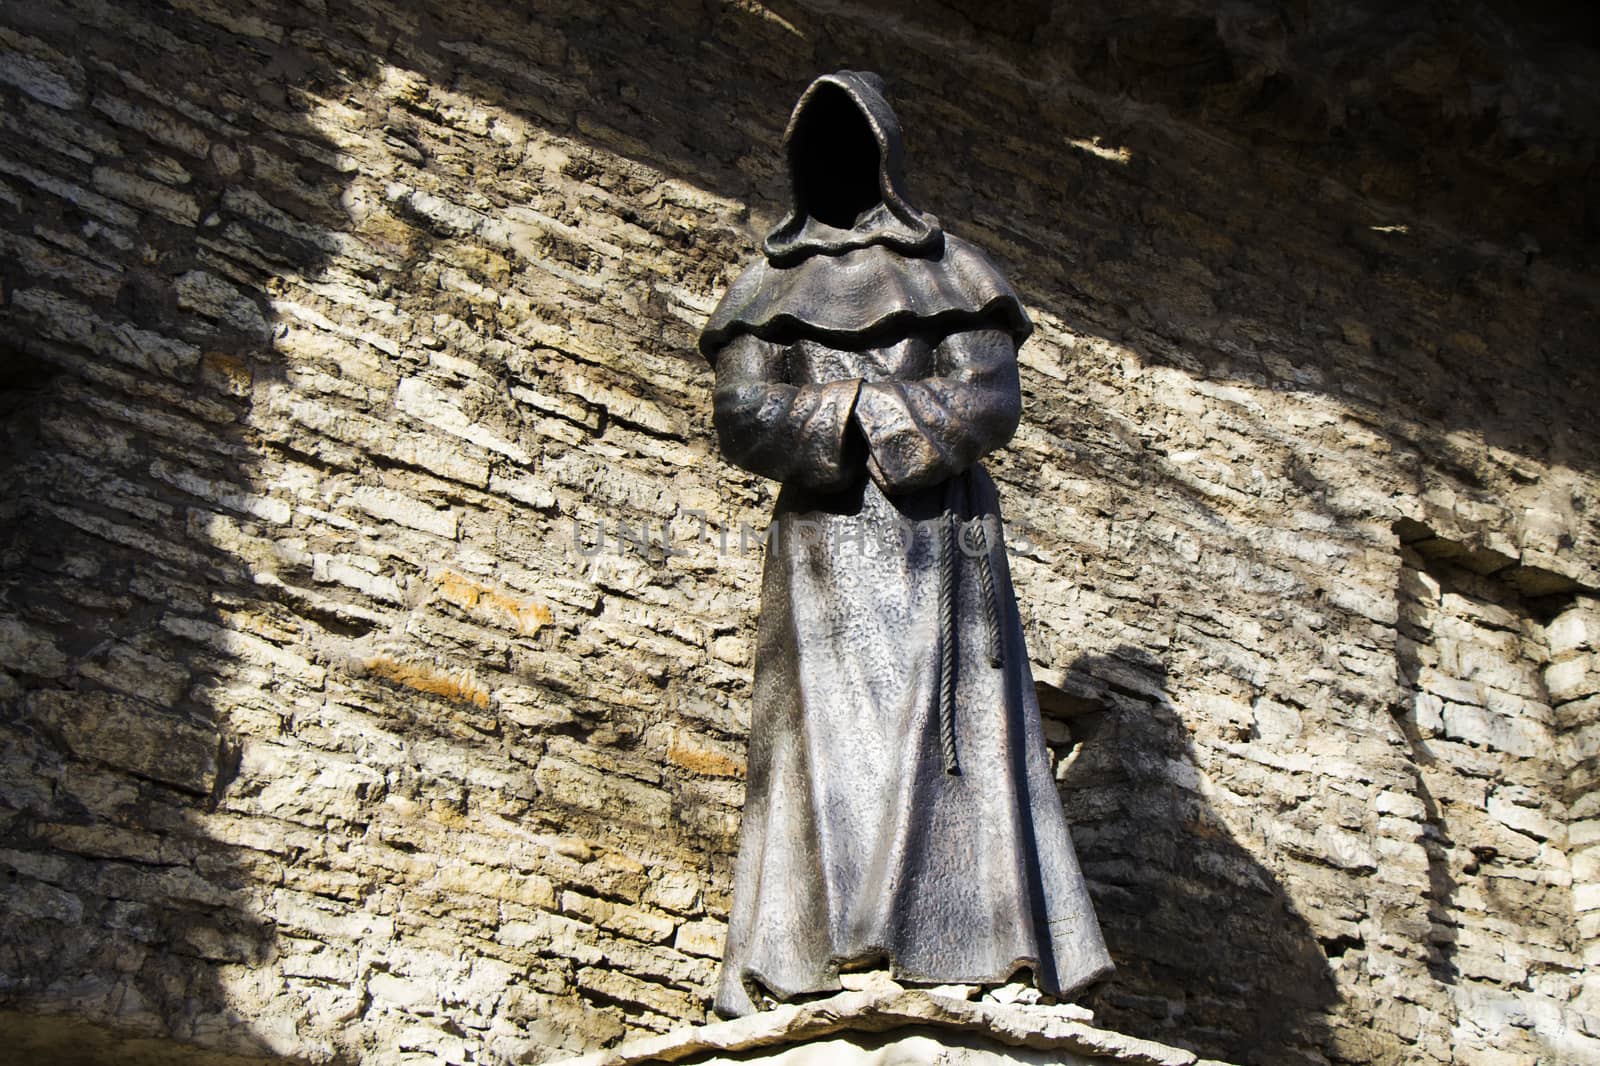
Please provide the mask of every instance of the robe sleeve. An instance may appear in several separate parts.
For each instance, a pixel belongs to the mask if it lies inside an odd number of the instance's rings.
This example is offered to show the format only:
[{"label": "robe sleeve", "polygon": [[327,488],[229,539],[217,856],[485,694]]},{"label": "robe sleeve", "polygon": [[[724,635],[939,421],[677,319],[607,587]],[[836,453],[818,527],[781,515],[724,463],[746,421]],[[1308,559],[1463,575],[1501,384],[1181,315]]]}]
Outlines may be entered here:
[{"label": "robe sleeve", "polygon": [[727,343],[715,356],[714,420],[723,454],[732,463],[761,476],[827,491],[845,488],[859,475],[864,450],[850,418],[861,384],[859,378],[799,386],[785,382],[785,356],[780,345],[743,333]]},{"label": "robe sleeve", "polygon": [[853,413],[869,448],[868,473],[885,491],[903,492],[932,485],[963,472],[984,455],[1004,445],[1015,432],[1022,411],[1016,361],[1016,342],[1010,333],[996,329],[977,329],[951,334],[936,348],[934,376],[918,380],[863,383]]}]

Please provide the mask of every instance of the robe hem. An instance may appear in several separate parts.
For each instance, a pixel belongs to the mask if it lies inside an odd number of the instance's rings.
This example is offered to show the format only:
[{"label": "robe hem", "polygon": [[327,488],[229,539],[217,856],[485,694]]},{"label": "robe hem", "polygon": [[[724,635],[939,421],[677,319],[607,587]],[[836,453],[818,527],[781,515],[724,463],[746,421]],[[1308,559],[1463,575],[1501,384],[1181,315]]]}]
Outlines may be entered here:
[{"label": "robe hem", "polygon": [[1115,970],[1115,964],[1108,958],[1099,966],[1068,984],[1055,983],[1047,985],[1039,980],[1040,960],[1035,956],[1019,957],[996,974],[971,977],[949,974],[934,977],[918,974],[904,969],[886,952],[870,952],[844,960],[830,960],[830,973],[820,982],[797,988],[781,988],[752,967],[742,967],[738,973],[737,988],[753,1009],[746,1011],[725,1009],[725,999],[719,990],[712,1008],[723,1017],[736,1017],[759,1011],[753,991],[758,991],[784,1004],[798,997],[843,991],[840,975],[850,963],[878,958],[885,961],[891,979],[907,986],[977,985],[1000,986],[1013,982],[1022,970],[1032,970],[1032,985],[1045,994],[1057,999],[1066,999],[1111,976]]}]

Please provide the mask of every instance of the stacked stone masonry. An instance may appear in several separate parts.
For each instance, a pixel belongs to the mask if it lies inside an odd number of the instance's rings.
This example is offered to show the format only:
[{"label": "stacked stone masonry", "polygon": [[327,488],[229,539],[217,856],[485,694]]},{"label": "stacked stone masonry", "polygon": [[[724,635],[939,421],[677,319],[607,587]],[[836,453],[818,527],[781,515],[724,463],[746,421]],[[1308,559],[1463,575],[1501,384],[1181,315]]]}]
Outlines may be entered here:
[{"label": "stacked stone masonry", "polygon": [[1600,124],[1592,53],[1509,15],[1381,17],[1365,5],[1309,5],[1294,26],[1252,8],[911,4],[806,0],[616,3],[49,0],[0,8],[0,1037],[42,1057],[72,1046],[163,1061],[534,1063],[706,1019],[739,823],[761,527],[775,493],[717,458],[697,329],[781,202],[780,129],[795,94],[818,70],[879,69],[909,133],[913,190],[1014,278],[1039,328],[1023,351],[1024,426],[991,464],[1009,511],[1012,560],[1067,811],[1119,973],[1091,999],[1100,1025],[1240,1063],[1600,1063],[1600,465],[1597,287],[1585,193]]}]

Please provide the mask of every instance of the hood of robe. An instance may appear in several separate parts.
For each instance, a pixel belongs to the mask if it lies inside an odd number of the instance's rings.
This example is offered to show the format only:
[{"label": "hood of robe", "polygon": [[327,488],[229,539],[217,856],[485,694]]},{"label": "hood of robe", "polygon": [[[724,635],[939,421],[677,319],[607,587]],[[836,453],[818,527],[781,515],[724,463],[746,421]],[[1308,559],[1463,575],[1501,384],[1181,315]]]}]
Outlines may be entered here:
[{"label": "hood of robe", "polygon": [[870,73],[843,71],[817,78],[802,95],[789,122],[786,139],[794,199],[792,209],[765,240],[763,254],[745,268],[720,299],[698,340],[701,353],[714,364],[721,348],[742,333],[783,344],[807,337],[841,348],[886,344],[915,330],[934,338],[959,329],[990,328],[1006,330],[1019,346],[1031,332],[1031,322],[1013,290],[981,250],[944,231],[935,217],[910,206],[903,195],[901,177],[902,136],[898,122],[882,95],[882,80]]},{"label": "hood of robe", "polygon": [[785,145],[792,192],[792,208],[764,240],[763,251],[774,265],[788,265],[815,254],[833,255],[880,243],[908,256],[937,254],[943,235],[936,217],[912,207],[905,198],[902,168],[903,140],[900,124],[883,95],[884,83],[878,75],[869,72],[841,71],[816,78],[801,95],[785,131]]}]

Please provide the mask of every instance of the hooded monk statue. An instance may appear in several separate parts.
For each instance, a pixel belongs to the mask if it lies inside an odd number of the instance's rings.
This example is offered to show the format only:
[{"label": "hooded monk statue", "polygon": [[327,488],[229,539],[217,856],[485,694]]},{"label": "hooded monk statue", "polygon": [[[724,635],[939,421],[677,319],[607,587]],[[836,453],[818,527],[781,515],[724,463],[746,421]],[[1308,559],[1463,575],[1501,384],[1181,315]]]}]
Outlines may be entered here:
[{"label": "hooded monk statue", "polygon": [[713,312],[698,345],[715,369],[714,420],[727,461],[781,483],[764,565],[747,782],[730,925],[715,1006],[724,1015],[746,1015],[760,1002],[840,989],[840,971],[881,966],[907,984],[1004,984],[1026,970],[1042,992],[1063,997],[1109,974],[1111,965],[1077,861],[1050,768],[1008,565],[995,486],[978,461],[1011,439],[1021,416],[1016,352],[1032,329],[1019,299],[984,254],[908,203],[901,184],[902,135],[876,74],[845,71],[817,78],[802,94],[785,132],[793,205]]}]

